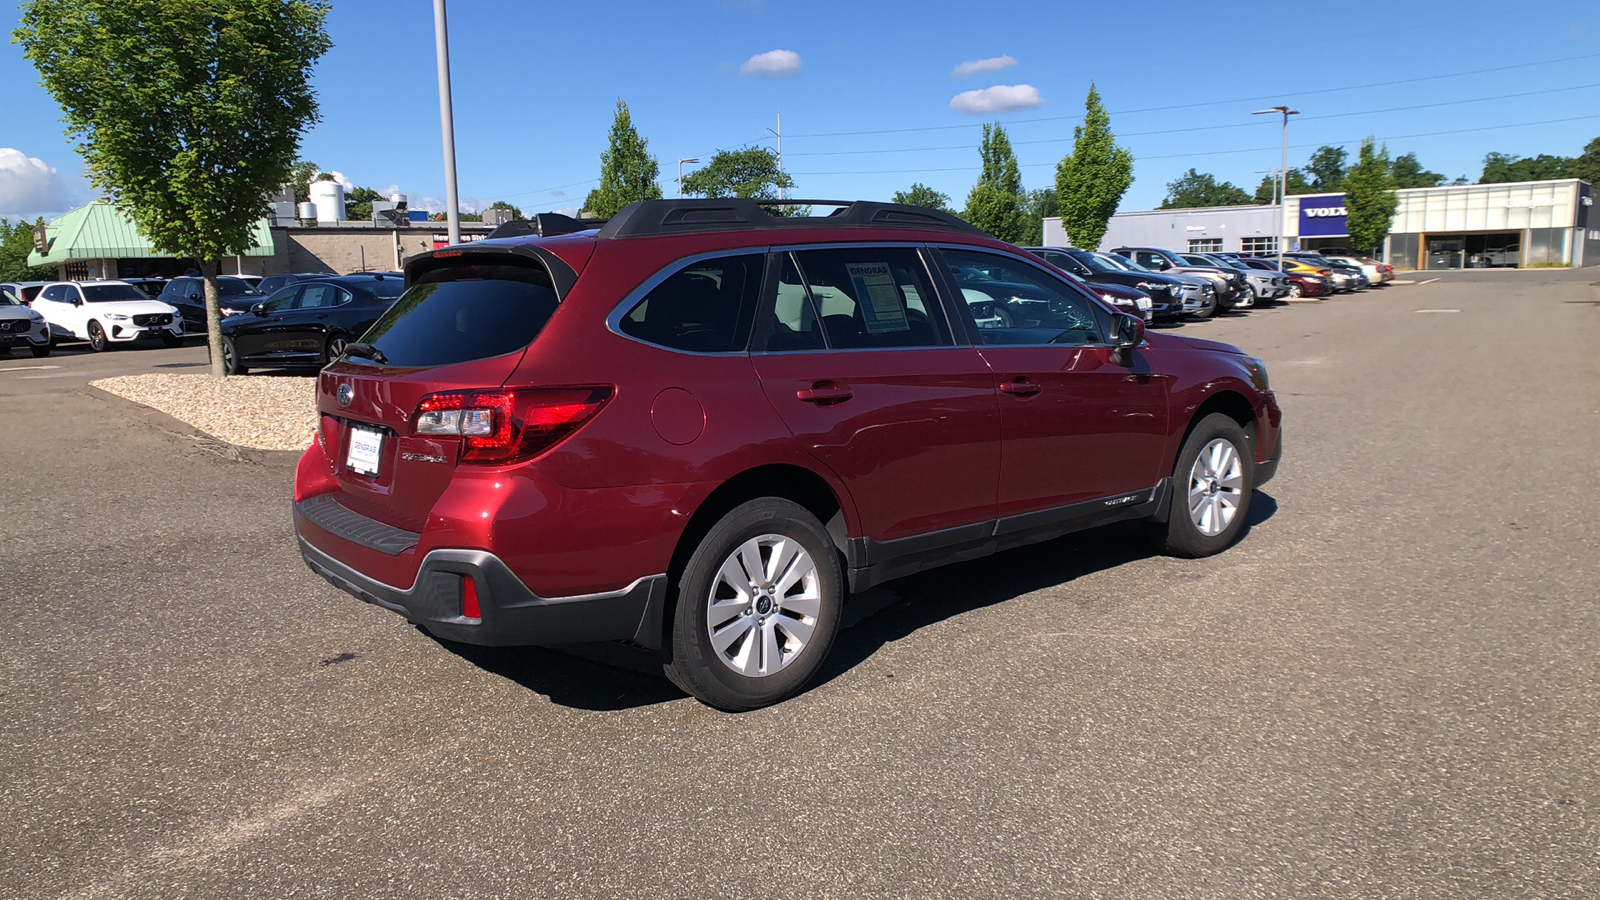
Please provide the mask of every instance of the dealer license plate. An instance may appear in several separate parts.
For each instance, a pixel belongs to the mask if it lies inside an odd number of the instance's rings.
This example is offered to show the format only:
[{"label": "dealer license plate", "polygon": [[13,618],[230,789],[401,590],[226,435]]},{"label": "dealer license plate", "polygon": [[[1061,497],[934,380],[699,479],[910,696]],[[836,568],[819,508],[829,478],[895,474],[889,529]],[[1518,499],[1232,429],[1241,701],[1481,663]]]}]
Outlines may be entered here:
[{"label": "dealer license plate", "polygon": [[11,334],[0,334],[0,346],[9,346],[16,342],[16,337]]},{"label": "dealer license plate", "polygon": [[381,432],[353,426],[350,431],[349,445],[346,464],[348,469],[365,474],[374,476],[378,473],[384,436]]}]

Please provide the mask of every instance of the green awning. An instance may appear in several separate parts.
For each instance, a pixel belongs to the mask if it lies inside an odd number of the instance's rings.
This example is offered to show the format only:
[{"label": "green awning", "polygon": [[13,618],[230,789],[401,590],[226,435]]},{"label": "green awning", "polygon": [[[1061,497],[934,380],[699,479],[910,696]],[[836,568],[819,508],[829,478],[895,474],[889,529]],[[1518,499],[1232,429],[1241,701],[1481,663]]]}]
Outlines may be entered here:
[{"label": "green awning", "polygon": [[[32,251],[27,259],[30,266],[55,265],[77,259],[85,260],[143,258],[168,258],[170,254],[157,252],[139,232],[131,220],[109,203],[98,201],[64,214],[46,225],[46,252]],[[256,223],[253,238],[253,246],[242,255],[254,257],[274,256],[274,245],[267,218]]]}]

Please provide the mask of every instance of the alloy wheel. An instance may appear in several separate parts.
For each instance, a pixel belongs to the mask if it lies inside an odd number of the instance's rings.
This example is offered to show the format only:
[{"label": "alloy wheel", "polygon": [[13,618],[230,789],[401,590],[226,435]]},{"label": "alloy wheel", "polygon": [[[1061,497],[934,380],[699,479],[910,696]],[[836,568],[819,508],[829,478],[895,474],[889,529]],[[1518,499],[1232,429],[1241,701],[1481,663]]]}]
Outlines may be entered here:
[{"label": "alloy wheel", "polygon": [[334,337],[328,341],[327,348],[327,358],[329,362],[335,361],[344,355],[348,342],[344,337]]},{"label": "alloy wheel", "polygon": [[1208,443],[1198,455],[1189,473],[1187,493],[1189,514],[1193,523],[1203,536],[1214,537],[1231,526],[1240,506],[1244,484],[1242,459],[1233,443],[1223,438],[1216,438]]},{"label": "alloy wheel", "polygon": [[713,651],[724,666],[741,675],[754,678],[770,676],[798,659],[814,633],[821,607],[821,585],[817,567],[809,552],[793,537],[765,533],[741,543],[723,562],[712,584],[705,619]]}]

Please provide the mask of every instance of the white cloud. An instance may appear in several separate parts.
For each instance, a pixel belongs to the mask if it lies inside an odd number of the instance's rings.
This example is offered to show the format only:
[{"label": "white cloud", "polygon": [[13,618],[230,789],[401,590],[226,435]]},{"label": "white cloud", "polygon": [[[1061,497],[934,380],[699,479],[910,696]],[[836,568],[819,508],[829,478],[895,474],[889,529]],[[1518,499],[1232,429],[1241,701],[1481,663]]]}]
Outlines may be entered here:
[{"label": "white cloud", "polygon": [[971,115],[989,115],[1010,112],[1040,105],[1043,101],[1037,89],[1030,84],[1016,85],[998,85],[983,89],[966,91],[955,96],[949,104],[953,110]]},{"label": "white cloud", "polygon": [[801,72],[802,64],[799,54],[790,50],[777,49],[754,55],[740,67],[740,74],[772,79],[795,77]]},{"label": "white cloud", "polygon": [[81,189],[66,176],[40,159],[31,157],[16,149],[0,147],[0,217],[30,220],[64,212],[83,200]]},{"label": "white cloud", "polygon": [[581,211],[578,206],[563,206],[553,211],[560,214],[575,218],[579,216]]},{"label": "white cloud", "polygon": [[993,72],[1018,65],[1018,61],[1010,55],[1000,56],[971,61],[966,61],[955,67],[950,76],[956,78],[962,78],[974,74],[986,72]]},{"label": "white cloud", "polygon": [[[349,178],[339,171],[329,171],[327,174],[332,176],[333,180],[341,185],[347,194],[355,188],[354,184]],[[313,175],[311,179],[313,183],[319,179],[323,173],[319,173]]]},{"label": "white cloud", "polygon": [[561,198],[566,196],[566,191],[559,189],[555,189],[550,192],[553,197]]}]

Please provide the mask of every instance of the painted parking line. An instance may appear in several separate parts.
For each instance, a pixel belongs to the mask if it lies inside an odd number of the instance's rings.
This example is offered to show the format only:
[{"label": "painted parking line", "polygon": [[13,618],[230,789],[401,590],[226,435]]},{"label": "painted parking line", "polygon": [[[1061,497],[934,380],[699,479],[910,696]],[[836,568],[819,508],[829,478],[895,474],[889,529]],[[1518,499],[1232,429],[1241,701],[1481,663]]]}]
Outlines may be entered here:
[{"label": "painted parking line", "polygon": [[1439,276],[1434,278],[1429,279],[1416,283],[1419,285],[1417,286],[1429,284],[1440,280]]},{"label": "painted parking line", "polygon": [[1461,309],[1453,309],[1442,308],[1438,309],[1422,309],[1414,310],[1418,314],[1447,314],[1460,313]]},{"label": "painted parking line", "polygon": [[36,365],[20,366],[0,368],[0,372],[33,370],[56,369],[61,367],[57,365],[46,364],[44,365]]}]

